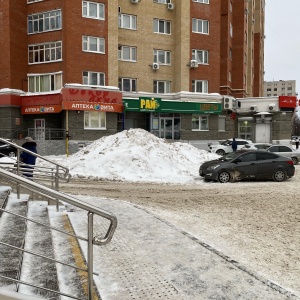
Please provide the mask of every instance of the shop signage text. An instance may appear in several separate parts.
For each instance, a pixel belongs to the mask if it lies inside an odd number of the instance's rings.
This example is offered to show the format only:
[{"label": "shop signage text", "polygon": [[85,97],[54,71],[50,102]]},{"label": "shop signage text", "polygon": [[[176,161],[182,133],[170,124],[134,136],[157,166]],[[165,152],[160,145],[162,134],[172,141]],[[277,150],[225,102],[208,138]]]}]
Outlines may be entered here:
[{"label": "shop signage text", "polygon": [[160,106],[161,99],[159,98],[150,98],[140,97],[139,99],[140,105],[139,110],[143,112],[147,111],[148,112],[153,112],[157,110]]},{"label": "shop signage text", "polygon": [[121,104],[106,104],[96,103],[76,102],[71,102],[65,101],[67,102],[63,102],[63,109],[68,110],[95,111],[115,112],[121,113],[123,110],[123,105]]},{"label": "shop signage text", "polygon": [[219,103],[200,103],[200,111],[205,113],[209,113],[220,112],[221,108],[221,104]]},{"label": "shop signage text", "polygon": [[36,106],[26,107],[26,106],[21,109],[22,114],[36,114],[53,113],[57,113],[61,112],[62,108],[61,105],[55,105],[51,106]]}]

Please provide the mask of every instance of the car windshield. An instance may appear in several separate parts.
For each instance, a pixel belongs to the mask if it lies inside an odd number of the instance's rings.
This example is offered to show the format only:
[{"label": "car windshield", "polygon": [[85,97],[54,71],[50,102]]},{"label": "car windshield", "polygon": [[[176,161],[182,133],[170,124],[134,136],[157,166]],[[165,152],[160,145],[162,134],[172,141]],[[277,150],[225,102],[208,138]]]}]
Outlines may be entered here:
[{"label": "car windshield", "polygon": [[227,141],[224,141],[220,144],[222,145],[226,145],[226,146],[231,144],[231,141],[229,140],[225,140]]}]

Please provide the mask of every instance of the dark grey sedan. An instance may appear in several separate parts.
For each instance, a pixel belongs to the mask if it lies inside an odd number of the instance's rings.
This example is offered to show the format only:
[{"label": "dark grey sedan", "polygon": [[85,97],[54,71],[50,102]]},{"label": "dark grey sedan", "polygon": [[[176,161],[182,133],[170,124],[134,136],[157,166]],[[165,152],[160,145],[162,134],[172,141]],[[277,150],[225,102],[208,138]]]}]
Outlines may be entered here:
[{"label": "dark grey sedan", "polygon": [[292,159],[262,150],[253,151],[241,150],[236,152],[230,153],[218,159],[206,162],[201,165],[199,169],[199,175],[208,181],[217,181],[224,183],[248,179],[272,179],[275,181],[280,182],[294,176],[295,170],[294,164]]}]

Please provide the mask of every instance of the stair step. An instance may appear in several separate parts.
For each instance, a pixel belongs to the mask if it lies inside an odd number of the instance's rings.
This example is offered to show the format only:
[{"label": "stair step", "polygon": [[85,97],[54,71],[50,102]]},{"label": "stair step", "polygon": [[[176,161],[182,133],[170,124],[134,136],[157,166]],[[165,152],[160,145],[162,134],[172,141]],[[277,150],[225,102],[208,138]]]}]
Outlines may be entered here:
[{"label": "stair step", "polygon": [[[11,190],[9,187],[0,187],[0,207],[2,208],[7,204],[5,203]],[[0,218],[2,214],[2,211],[0,211]]]},{"label": "stair step", "polygon": [[[55,258],[60,261],[81,268],[85,269],[85,262],[77,241],[74,237],[69,237],[56,231],[52,231],[52,236],[54,248]],[[87,277],[87,273],[69,267],[61,264],[57,264],[58,276],[60,287],[60,291],[78,298],[83,299],[87,299],[87,287],[86,283]],[[61,230],[72,233],[72,227],[64,206],[60,206],[58,213],[55,206],[48,206],[49,219],[52,226]]]},{"label": "stair step", "polygon": [[[19,218],[13,215],[4,212],[0,219],[0,241],[14,246],[22,248],[26,230],[26,224],[25,220]],[[18,278],[20,261],[22,261],[22,252],[18,250],[13,249],[4,245],[0,244],[0,274],[14,279]],[[6,209],[19,215],[26,216],[27,212],[27,199],[25,195],[21,199],[17,199],[16,195],[9,195],[9,200],[6,205]],[[16,285],[12,281],[0,278],[0,287],[5,287],[11,290],[17,290]]]},{"label": "stair step", "polygon": [[[23,263],[22,267],[21,278],[22,281],[46,288],[57,291],[59,291],[57,275],[56,263],[45,259],[45,258],[34,256],[29,253],[24,253]],[[38,224],[28,221],[25,244],[25,249],[54,259],[52,240],[51,235],[51,230]],[[50,225],[49,221],[47,208],[48,204],[46,201],[30,201],[28,205],[28,217],[36,221]],[[19,292],[28,295],[36,295],[53,299],[59,299],[59,295],[55,293],[24,285],[20,285]]]}]

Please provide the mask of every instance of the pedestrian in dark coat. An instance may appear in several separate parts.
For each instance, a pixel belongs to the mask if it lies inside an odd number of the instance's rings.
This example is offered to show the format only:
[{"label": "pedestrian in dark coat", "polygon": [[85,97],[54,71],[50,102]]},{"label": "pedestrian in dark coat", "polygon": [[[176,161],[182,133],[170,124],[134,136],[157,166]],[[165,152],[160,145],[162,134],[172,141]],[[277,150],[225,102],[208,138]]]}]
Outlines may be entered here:
[{"label": "pedestrian in dark coat", "polygon": [[233,152],[237,151],[237,143],[235,139],[236,138],[233,138],[232,143],[232,148]]},{"label": "pedestrian in dark coat", "polygon": [[[33,167],[27,165],[32,165],[34,166],[36,162],[36,156],[33,155],[24,151],[23,151],[20,156],[20,159],[23,164],[26,164],[26,166],[23,166],[24,175],[28,177],[32,177],[33,176],[32,171],[33,173]],[[21,146],[24,148],[32,152],[37,153],[37,145],[35,141],[30,137],[26,137],[25,139],[25,143]]]},{"label": "pedestrian in dark coat", "polygon": [[297,137],[296,136],[295,141],[296,148],[298,151],[299,145],[299,138]]}]

